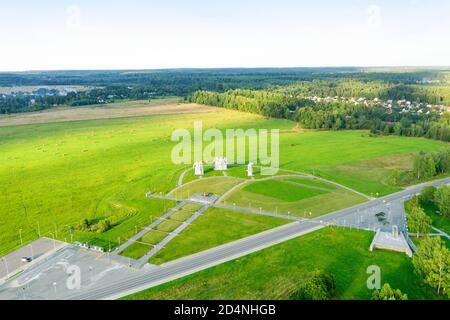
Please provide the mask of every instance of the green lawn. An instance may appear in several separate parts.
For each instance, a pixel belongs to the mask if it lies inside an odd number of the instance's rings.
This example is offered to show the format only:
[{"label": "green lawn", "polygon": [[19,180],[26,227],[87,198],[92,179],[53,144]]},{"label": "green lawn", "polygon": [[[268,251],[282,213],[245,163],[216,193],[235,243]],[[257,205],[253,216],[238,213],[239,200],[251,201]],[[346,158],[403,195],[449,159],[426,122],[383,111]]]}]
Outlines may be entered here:
[{"label": "green lawn", "polygon": [[155,229],[160,231],[169,233],[173,231],[178,228],[181,224],[181,222],[175,221],[167,220],[160,223],[160,224],[155,227]]},{"label": "green lawn", "polygon": [[178,221],[184,221],[190,217],[198,210],[203,206],[201,205],[200,205],[188,203],[189,204],[186,204],[181,208],[177,211],[171,215],[167,218],[173,220]]},{"label": "green lawn", "polygon": [[145,244],[137,242],[135,242],[129,246],[124,250],[120,253],[120,255],[134,259],[138,259],[145,255],[146,253],[152,249],[152,246]]},{"label": "green lawn", "polygon": [[432,220],[432,225],[437,228],[447,233],[448,234],[450,234],[450,219],[446,217],[439,214],[438,211],[439,209],[433,204],[421,204],[421,205],[427,214]]},{"label": "green lawn", "polygon": [[422,138],[403,139],[405,137],[391,136],[370,137],[366,131],[320,131],[322,132],[287,133],[280,139],[281,159],[282,168],[301,171],[307,171],[355,189],[368,195],[382,195],[398,191],[399,187],[395,186],[392,174],[399,170],[411,169],[412,165],[412,154],[421,151],[433,151],[449,145],[443,142],[433,141]]},{"label": "green lawn", "polygon": [[[367,193],[377,190],[388,192],[396,189],[389,180],[384,180],[379,177],[388,175],[396,169],[385,168],[372,159],[383,157],[435,150],[446,145],[440,142],[418,138],[394,137],[369,137],[367,132],[357,131],[323,132],[299,132],[294,129],[295,124],[286,120],[265,119],[259,116],[219,108],[215,113],[149,116],[0,127],[0,217],[0,256],[20,246],[19,229],[26,244],[41,235],[69,241],[71,230],[75,239],[111,248],[123,241],[169,209],[174,203],[157,199],[148,199],[143,195],[149,191],[167,193],[175,187],[179,176],[188,166],[171,163],[171,152],[176,143],[170,141],[171,132],[178,128],[192,128],[194,121],[199,119],[203,120],[203,128],[276,128],[280,129],[280,159],[282,168],[311,172],[315,170],[320,174]],[[84,218],[91,220],[109,219],[114,227],[105,233],[81,232],[76,227]],[[206,183],[198,189],[207,189],[221,193],[231,185],[210,184]],[[355,163],[365,162],[364,169],[354,171]],[[245,168],[238,168],[235,174],[240,175],[245,174]],[[402,162],[410,166],[410,161],[402,158]]]},{"label": "green lawn", "polygon": [[343,188],[339,188],[329,184],[318,181],[314,181],[307,178],[286,178],[280,177],[275,180],[253,181],[237,188],[224,199],[224,204],[232,204],[241,207],[256,209],[283,214],[312,218],[367,201],[367,199],[360,195]]},{"label": "green lawn", "polygon": [[127,297],[127,299],[268,299],[288,299],[293,292],[300,286],[306,275],[313,270],[320,270],[331,273],[336,277],[337,285],[337,299],[370,299],[372,292],[365,286],[369,275],[365,272],[370,265],[380,266],[382,283],[388,283],[408,294],[409,299],[430,299],[435,298],[433,291],[420,283],[414,272],[411,260],[404,254],[381,250],[368,251],[373,236],[372,232],[332,228],[326,228],[306,235],[194,274]]},{"label": "green lawn", "polygon": [[203,192],[212,193],[218,195],[222,195],[231,188],[241,182],[241,180],[237,178],[231,177],[220,176],[214,177],[203,178],[192,181],[173,192],[171,195],[176,197],[183,198],[188,198],[195,193],[205,193]]},{"label": "green lawn", "polygon": [[198,252],[250,235],[291,222],[288,220],[256,215],[234,211],[225,210],[216,208],[211,208],[207,210],[178,236],[172,240],[168,245],[148,261],[154,264],[159,264]]},{"label": "green lawn", "polygon": [[296,184],[290,184],[286,182],[278,180],[266,180],[264,181],[259,181],[246,185],[243,189],[244,191],[261,195],[273,198],[280,200],[289,202],[293,202],[324,194],[329,192],[323,190],[310,188]]},{"label": "green lawn", "polygon": [[157,244],[166,237],[167,237],[167,233],[159,231],[153,230],[151,230],[145,234],[139,241],[144,243],[149,244],[155,245]]},{"label": "green lawn", "polygon": [[335,190],[337,187],[331,184],[315,179],[309,179],[289,178],[284,180],[296,183],[300,185],[320,188],[328,190]]}]

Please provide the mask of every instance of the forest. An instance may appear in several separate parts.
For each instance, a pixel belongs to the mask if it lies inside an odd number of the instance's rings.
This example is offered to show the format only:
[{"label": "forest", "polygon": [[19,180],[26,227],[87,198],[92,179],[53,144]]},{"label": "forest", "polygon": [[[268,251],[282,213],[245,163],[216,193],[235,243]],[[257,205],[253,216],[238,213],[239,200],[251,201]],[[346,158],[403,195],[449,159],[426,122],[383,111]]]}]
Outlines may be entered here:
[{"label": "forest", "polygon": [[377,98],[384,99],[404,99],[434,104],[450,104],[450,69],[371,69],[347,67],[349,68],[272,68],[250,69],[184,69],[150,70],[74,71],[32,72],[0,73],[0,87],[24,86],[73,85],[84,85],[96,88],[88,91],[74,92],[64,95],[0,95],[0,114],[43,110],[61,105],[76,106],[106,103],[121,100],[139,100],[165,96],[180,96],[201,103],[227,107],[277,117],[291,118],[298,107],[311,106],[310,102],[304,97],[313,96],[323,97],[330,96],[365,97],[369,99]]}]

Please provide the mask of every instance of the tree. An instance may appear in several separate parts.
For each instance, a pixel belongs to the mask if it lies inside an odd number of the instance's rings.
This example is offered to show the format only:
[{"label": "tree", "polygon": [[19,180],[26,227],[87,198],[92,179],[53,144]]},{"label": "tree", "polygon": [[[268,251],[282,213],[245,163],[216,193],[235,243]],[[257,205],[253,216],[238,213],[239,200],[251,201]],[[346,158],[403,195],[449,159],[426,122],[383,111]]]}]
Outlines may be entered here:
[{"label": "tree", "polygon": [[330,274],[325,273],[318,271],[312,273],[309,279],[304,282],[297,292],[294,293],[291,297],[292,300],[328,300],[332,298],[335,294],[336,288],[336,282],[334,276]]},{"label": "tree", "polygon": [[382,288],[379,290],[374,291],[372,296],[372,300],[408,300],[407,294],[403,294],[399,289],[394,289],[387,283],[385,284],[384,284]]},{"label": "tree", "polygon": [[410,204],[412,207],[416,207],[420,206],[419,201],[419,197],[416,197],[418,196],[414,194],[411,199]]},{"label": "tree", "polygon": [[441,214],[446,217],[450,218],[450,187],[444,184],[439,187],[436,190],[434,194],[434,200],[439,209]]},{"label": "tree", "polygon": [[416,273],[423,278],[424,282],[432,287],[437,289],[437,294],[447,294],[450,298],[450,252],[439,237],[427,237],[422,241],[421,241],[417,247],[417,251],[413,254],[413,263]]},{"label": "tree", "polygon": [[449,171],[450,169],[450,149],[444,149],[433,154],[434,159],[436,166],[436,171],[439,173],[445,173]]},{"label": "tree", "polygon": [[422,189],[422,190],[419,197],[420,201],[424,202],[422,203],[427,203],[429,204],[434,202],[435,198],[436,187],[432,186],[427,186]]},{"label": "tree", "polygon": [[436,166],[432,155],[421,152],[415,159],[413,165],[413,169],[414,175],[418,178],[416,179],[430,178],[436,175]]},{"label": "tree", "polygon": [[421,207],[413,202],[411,201],[409,211],[407,214],[407,224],[410,232],[416,233],[417,237],[421,234],[426,234],[430,231],[431,225],[432,220],[424,211]]}]

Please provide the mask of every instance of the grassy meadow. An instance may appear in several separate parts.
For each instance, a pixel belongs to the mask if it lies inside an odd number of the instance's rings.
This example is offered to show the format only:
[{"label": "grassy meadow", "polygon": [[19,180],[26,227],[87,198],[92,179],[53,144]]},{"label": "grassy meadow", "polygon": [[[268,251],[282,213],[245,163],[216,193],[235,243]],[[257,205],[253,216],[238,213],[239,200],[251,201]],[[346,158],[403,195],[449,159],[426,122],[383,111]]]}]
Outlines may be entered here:
[{"label": "grassy meadow", "polygon": [[290,177],[281,177],[271,180],[253,181],[240,186],[231,192],[223,201],[227,204],[231,204],[252,209],[260,209],[266,211],[287,215],[292,215],[309,218],[315,217],[361,203],[367,201],[367,198],[346,189],[327,183],[306,178]]},{"label": "grassy meadow", "polygon": [[[282,168],[317,173],[366,193],[376,192],[387,193],[398,189],[388,180],[379,179],[379,176],[389,176],[395,169],[380,167],[376,159],[388,157],[396,166],[407,167],[410,163],[403,163],[405,154],[434,150],[444,147],[444,143],[418,138],[392,137],[369,137],[368,133],[363,131],[315,132],[298,131],[294,123],[286,120],[266,119],[260,116],[222,109],[214,112],[147,116],[0,127],[0,256],[41,236],[55,237],[61,240],[78,240],[108,247],[117,245],[173,206],[174,202],[145,198],[145,192],[150,191],[167,193],[175,187],[179,176],[188,166],[171,164],[171,148],[177,143],[169,141],[172,131],[179,128],[192,128],[195,120],[203,120],[203,128],[280,128],[280,158]],[[113,228],[101,233],[80,230],[76,227],[84,218],[94,224],[109,219]],[[376,174],[371,174],[371,160]]]}]

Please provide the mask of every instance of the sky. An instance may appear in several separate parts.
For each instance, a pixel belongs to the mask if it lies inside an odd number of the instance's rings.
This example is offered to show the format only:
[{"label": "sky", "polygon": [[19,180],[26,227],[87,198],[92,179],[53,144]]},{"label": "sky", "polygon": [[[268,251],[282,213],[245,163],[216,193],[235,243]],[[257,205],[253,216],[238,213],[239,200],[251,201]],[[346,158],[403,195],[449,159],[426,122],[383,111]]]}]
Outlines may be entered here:
[{"label": "sky", "polygon": [[132,69],[242,67],[308,67],[331,66],[450,66],[450,1],[446,0],[333,0],[304,1],[300,0],[160,0],[98,0],[10,1],[0,0],[0,71],[56,70],[77,69]]}]

